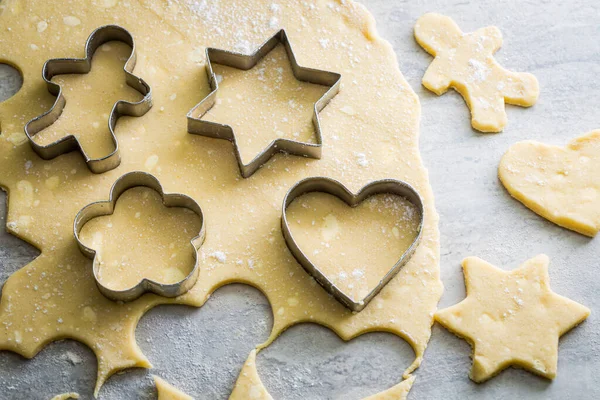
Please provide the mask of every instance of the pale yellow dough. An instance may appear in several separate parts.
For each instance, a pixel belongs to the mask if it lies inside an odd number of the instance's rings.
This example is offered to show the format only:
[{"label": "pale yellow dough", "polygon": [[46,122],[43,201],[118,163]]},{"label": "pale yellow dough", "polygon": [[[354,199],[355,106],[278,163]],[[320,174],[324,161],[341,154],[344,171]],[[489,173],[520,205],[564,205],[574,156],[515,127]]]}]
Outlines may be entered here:
[{"label": "pale yellow dough", "polygon": [[54,396],[51,400],[63,400],[78,399],[80,398],[79,394],[74,392],[69,392],[71,393],[65,393]]},{"label": "pale yellow dough", "polygon": [[356,301],[364,299],[376,286],[409,247],[416,237],[419,221],[419,214],[414,205],[405,199],[398,196],[381,194],[370,197],[354,208],[350,208],[346,203],[332,195],[314,192],[297,197],[287,208],[288,225],[296,243],[322,273],[341,290]]},{"label": "pale yellow dough", "polygon": [[[70,337],[88,345],[98,357],[97,393],[110,375],[125,368],[151,366],[135,342],[135,328],[142,315],[157,304],[176,303],[200,307],[217,288],[232,282],[248,283],[262,291],[275,311],[272,333],[259,349],[271,343],[287,327],[306,321],[327,325],[345,340],[373,331],[389,331],[408,341],[415,350],[415,361],[404,372],[405,379],[419,365],[431,333],[432,318],[442,291],[439,270],[439,243],[438,218],[429,181],[418,150],[419,100],[399,71],[392,47],[376,35],[372,18],[361,5],[348,1],[287,2],[230,0],[204,2],[151,0],[143,1],[91,0],[76,3],[16,0],[2,0],[0,11],[0,60],[18,66],[24,77],[23,87],[15,96],[0,104],[0,185],[9,192],[7,230],[41,249],[41,255],[6,280],[0,303],[0,348],[33,358],[48,342]],[[383,178],[404,179],[417,189],[424,200],[425,216],[422,241],[413,258],[363,311],[353,315],[315,283],[289,253],[280,231],[281,204],[286,191],[300,179],[322,175],[338,179],[354,191],[373,180]],[[317,160],[278,154],[249,179],[241,179],[231,143],[187,133],[185,114],[210,91],[204,65],[204,46],[250,52],[281,28],[286,28],[300,65],[342,73],[342,90],[320,114],[323,137],[323,159]],[[107,299],[98,292],[92,277],[92,262],[81,254],[73,237],[72,226],[76,213],[90,202],[105,200],[111,185],[123,174],[137,169],[154,173],[168,193],[184,193],[197,200],[204,213],[208,238],[200,250],[201,263],[199,281],[188,294],[172,300],[149,294],[123,305]],[[152,86],[154,106],[144,117],[119,119],[116,129],[123,161],[118,168],[98,176],[91,173],[77,151],[45,162],[31,150],[23,132],[25,122],[49,108],[54,101],[40,75],[44,61],[59,57],[81,57],[87,36],[99,25],[117,22],[134,34],[138,62],[133,72]],[[127,98],[128,88],[115,92],[93,91],[97,101],[62,122],[65,133],[98,122],[105,127],[106,105],[116,98]],[[225,74],[220,88],[244,96],[279,84],[282,95],[299,84],[290,80],[244,80],[244,74]],[[267,143],[275,137],[272,114],[266,108],[262,117],[246,121],[243,110],[232,116],[257,142]],[[312,109],[314,97],[297,94],[293,104],[299,111]],[[92,73],[83,80],[96,89],[104,75]],[[268,68],[288,68],[285,58],[274,57]],[[306,131],[301,117],[296,130],[282,130],[283,135]],[[68,103],[79,90],[74,89],[65,94]],[[87,146],[94,150],[100,139],[96,138]],[[115,80],[120,80],[120,69],[115,69]],[[98,65],[111,58],[97,58]],[[216,104],[212,117],[219,112]]]},{"label": "pale yellow dough", "polygon": [[[190,241],[199,234],[202,222],[199,216],[190,210],[180,207],[164,207],[160,193],[145,187],[135,187],[124,192],[117,201],[113,214],[94,218],[84,225],[79,236],[82,243],[96,251],[95,259],[100,283],[113,290],[125,290],[133,287],[145,278],[164,284],[172,284],[183,280],[192,270],[196,261],[194,248]],[[109,195],[107,192],[99,201],[106,201]]]},{"label": "pale yellow dough", "polygon": [[457,90],[464,98],[471,111],[471,121],[473,128],[483,132],[501,132],[507,121],[505,103],[528,107],[534,105],[539,95],[539,83],[533,74],[508,71],[499,65],[492,55],[502,46],[502,35],[499,29],[493,26],[479,29],[471,33],[463,33],[455,22],[449,17],[429,12],[418,19],[414,29],[414,35],[418,43],[434,57],[421,82],[425,87],[438,95],[443,94],[451,87]]},{"label": "pale yellow dough", "polygon": [[510,366],[518,366],[544,377],[551,379],[556,377],[558,354],[558,341],[559,337],[586,319],[590,313],[589,309],[567,298],[556,294],[550,289],[548,272],[549,258],[544,255],[538,255],[511,271],[502,270],[476,257],[466,258],[462,263],[466,287],[467,297],[458,304],[439,311],[435,314],[435,320],[457,335],[466,339],[473,347],[473,364],[469,377],[476,382],[483,382]]},{"label": "pale yellow dough", "polygon": [[153,377],[158,394],[158,400],[193,400],[192,397],[184,393],[167,382],[163,379],[159,377],[154,375]]},{"label": "pale yellow dough", "polygon": [[561,226],[588,236],[595,236],[600,229],[600,146],[600,130],[595,130],[573,140],[565,147],[554,146],[532,141],[519,142],[510,147],[501,160],[498,171],[500,180],[512,196],[543,217]]}]

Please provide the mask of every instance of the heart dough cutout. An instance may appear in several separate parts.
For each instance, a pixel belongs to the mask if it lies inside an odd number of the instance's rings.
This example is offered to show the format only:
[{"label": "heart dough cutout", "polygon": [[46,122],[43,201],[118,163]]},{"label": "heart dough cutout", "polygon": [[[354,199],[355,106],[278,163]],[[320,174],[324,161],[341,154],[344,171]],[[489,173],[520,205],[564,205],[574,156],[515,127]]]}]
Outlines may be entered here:
[{"label": "heart dough cutout", "polygon": [[600,130],[595,130],[579,137],[570,142],[566,147],[552,146],[532,141],[519,142],[510,147],[499,164],[499,178],[511,195],[536,213],[561,226],[588,236],[595,236],[600,228],[600,146]]},{"label": "heart dough cutout", "polygon": [[[289,190],[284,199],[282,217],[282,230],[287,246],[296,259],[310,275],[312,275],[321,286],[345,306],[355,312],[361,311],[398,272],[401,268],[411,257],[417,247],[421,237],[424,217],[424,210],[422,200],[414,188],[405,182],[391,179],[378,180],[368,184],[354,194],[338,181],[328,178],[316,177],[302,180]],[[362,298],[351,295],[339,287],[329,275],[320,268],[311,260],[306,248],[301,250],[299,243],[293,235],[288,218],[288,208],[298,197],[310,193],[324,193],[334,196],[353,208],[359,205],[370,197],[380,194],[387,194],[401,197],[410,203],[418,213],[418,222],[414,239],[379,281],[375,287],[366,293]],[[399,232],[395,232],[398,238],[402,237]]]}]

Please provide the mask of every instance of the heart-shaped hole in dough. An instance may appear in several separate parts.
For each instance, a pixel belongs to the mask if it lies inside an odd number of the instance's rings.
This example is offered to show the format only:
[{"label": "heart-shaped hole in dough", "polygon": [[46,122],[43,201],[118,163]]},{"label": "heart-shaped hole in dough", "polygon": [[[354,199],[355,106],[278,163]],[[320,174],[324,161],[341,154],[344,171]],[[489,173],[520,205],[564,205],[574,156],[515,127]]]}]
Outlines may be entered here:
[{"label": "heart-shaped hole in dough", "polygon": [[418,195],[411,187],[403,182],[390,180],[372,182],[354,195],[338,182],[324,178],[310,178],[295,185],[286,198],[282,227],[288,246],[296,258],[319,283],[345,305],[354,311],[360,311],[395,274],[412,254],[420,237],[422,222],[422,204]]}]

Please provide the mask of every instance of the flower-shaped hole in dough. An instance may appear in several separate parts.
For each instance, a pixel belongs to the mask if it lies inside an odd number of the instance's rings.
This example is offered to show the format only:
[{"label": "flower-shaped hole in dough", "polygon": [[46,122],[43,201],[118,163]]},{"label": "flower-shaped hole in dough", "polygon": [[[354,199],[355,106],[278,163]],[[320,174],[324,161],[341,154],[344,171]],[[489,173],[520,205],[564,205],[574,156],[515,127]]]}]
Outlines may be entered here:
[{"label": "flower-shaped hole in dough", "polygon": [[148,291],[167,297],[175,297],[188,291],[194,284],[198,275],[198,263],[197,252],[205,237],[202,211],[195,201],[185,195],[164,193],[160,184],[154,176],[143,172],[133,172],[123,176],[116,181],[111,190],[109,200],[90,204],[79,212],[74,222],[74,232],[82,253],[93,260],[94,277],[101,292],[110,299],[126,301],[133,300]]}]

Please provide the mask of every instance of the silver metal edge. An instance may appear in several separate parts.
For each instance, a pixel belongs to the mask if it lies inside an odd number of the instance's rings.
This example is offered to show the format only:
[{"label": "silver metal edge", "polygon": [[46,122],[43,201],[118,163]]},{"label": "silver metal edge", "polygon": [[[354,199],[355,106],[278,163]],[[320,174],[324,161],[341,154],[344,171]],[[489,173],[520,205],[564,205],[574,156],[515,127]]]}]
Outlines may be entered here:
[{"label": "silver metal edge", "polygon": [[[355,194],[340,182],[334,179],[325,177],[310,177],[297,182],[286,194],[283,201],[281,224],[282,231],[287,247],[302,267],[330,294],[345,306],[354,312],[362,311],[368,304],[399,271],[413,255],[421,239],[425,214],[423,202],[417,191],[409,184],[403,181],[392,179],[382,179],[371,182],[364,186]],[[417,207],[420,217],[420,221],[417,234],[412,243],[371,292],[361,300],[357,301],[351,298],[329,280],[297,245],[289,228],[286,213],[288,207],[297,197],[310,192],[323,192],[338,197],[353,208],[369,197],[375,194],[386,193],[396,194],[405,198]]]},{"label": "silver metal edge", "polygon": [[[175,297],[183,294],[190,290],[196,283],[199,273],[199,260],[197,252],[203,243],[206,235],[204,216],[198,203],[190,197],[182,194],[170,193],[165,193],[158,179],[152,175],[141,171],[134,171],[121,176],[111,187],[108,201],[101,201],[92,203],[86,206],[78,212],[74,220],[73,227],[74,236],[83,255],[93,260],[93,273],[94,279],[101,293],[109,299],[119,301],[131,301],[136,299],[146,292],[151,292],[164,297]],[[193,250],[195,260],[194,267],[187,276],[180,281],[172,284],[162,284],[153,280],[145,278],[132,287],[124,290],[113,290],[103,285],[97,277],[96,251],[86,246],[80,239],[79,235],[85,224],[96,217],[112,214],[118,198],[129,189],[142,186],[150,188],[161,195],[162,203],[167,207],[183,207],[189,209],[199,216],[201,220],[201,228],[199,234],[190,240]]]}]

